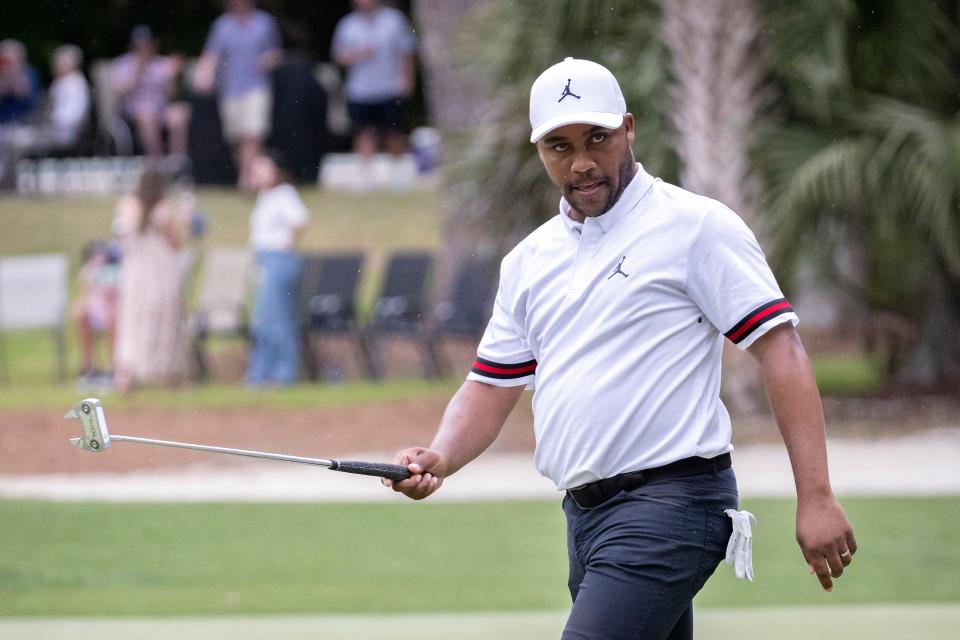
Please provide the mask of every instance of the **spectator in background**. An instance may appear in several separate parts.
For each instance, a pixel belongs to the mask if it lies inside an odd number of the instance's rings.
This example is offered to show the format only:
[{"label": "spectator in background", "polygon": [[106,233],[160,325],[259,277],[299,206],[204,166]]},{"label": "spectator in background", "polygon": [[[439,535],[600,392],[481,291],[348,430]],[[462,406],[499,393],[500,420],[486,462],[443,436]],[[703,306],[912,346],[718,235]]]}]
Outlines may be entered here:
[{"label": "spectator in background", "polygon": [[82,71],[83,54],[80,48],[74,45],[62,45],[52,53],[52,71],[54,78],[49,90],[49,121],[53,139],[57,146],[71,146],[75,144],[87,124],[90,113],[90,87]]},{"label": "spectator in background", "polygon": [[51,70],[54,78],[49,90],[46,109],[34,113],[42,113],[43,117],[32,117],[24,122],[15,121],[0,127],[0,182],[10,182],[2,179],[12,175],[11,169],[18,158],[26,154],[48,152],[52,150],[74,147],[78,141],[89,120],[90,106],[90,90],[89,85],[81,70],[82,60],[82,51],[74,45],[64,45],[55,49],[51,57]]},{"label": "spectator in background", "polygon": [[40,105],[43,93],[39,76],[35,68],[27,64],[25,48],[21,42],[11,39],[0,41],[0,125],[11,124],[26,124],[35,113]]},{"label": "spectator in background", "polygon": [[[168,104],[166,110],[165,119],[169,140],[169,153],[175,160],[174,164],[186,164],[188,157],[188,131],[192,111],[186,77],[187,56],[181,51],[173,51],[168,58],[171,75],[169,86]],[[173,169],[182,168],[174,165]]]},{"label": "spectator in background", "polygon": [[250,386],[288,385],[295,381],[299,363],[299,345],[296,316],[302,261],[296,249],[307,223],[309,213],[290,181],[290,169],[278,151],[268,150],[254,158],[251,168],[251,181],[259,193],[250,220],[250,243],[256,257],[258,272],[258,283],[252,325],[253,342],[246,379]]},{"label": "spectator in background", "polygon": [[[73,305],[72,316],[80,345],[82,362],[79,383],[82,387],[109,386],[112,379],[113,357],[117,307],[119,288],[119,252],[107,242],[95,241],[85,246],[79,276],[79,295]],[[99,334],[106,338],[108,350],[106,368],[100,369],[97,365],[97,348],[96,339]]]},{"label": "spectator in background", "polygon": [[353,147],[368,169],[377,148],[378,138],[382,134],[387,150],[396,158],[406,150],[406,140],[402,130],[402,123],[407,102],[414,89],[414,63],[413,54],[415,46],[413,30],[403,14],[397,9],[381,6],[380,0],[353,0],[354,11],[343,18],[336,27],[333,39],[332,54],[335,61],[348,70],[345,88],[349,114],[354,127]]},{"label": "spectator in background", "polygon": [[266,12],[257,9],[254,0],[226,0],[226,12],[215,21],[210,31],[194,77],[195,89],[200,93],[209,93],[218,83],[219,105],[224,137],[232,147],[238,175],[238,187],[245,191],[253,188],[251,173],[252,164],[269,132],[272,106],[272,97],[269,73],[282,60],[281,39],[275,18]]},{"label": "spectator in background", "polygon": [[186,242],[192,213],[182,203],[184,199],[167,197],[168,180],[164,173],[148,169],[142,176],[134,194],[121,199],[117,206],[114,230],[120,239],[122,255],[116,334],[115,365],[115,384],[119,390],[156,383],[174,385],[183,380],[186,370],[185,326],[182,318],[183,266],[182,248]]},{"label": "spectator in background", "polygon": [[183,65],[183,59],[175,57],[168,58],[158,54],[157,43],[152,31],[147,25],[139,25],[131,32],[130,51],[114,61],[111,71],[111,86],[121,99],[121,115],[133,125],[139,143],[147,157],[158,158],[164,156],[163,131],[167,129],[171,169],[179,169],[186,159],[189,110],[185,113],[182,105],[178,103],[171,104],[170,99],[176,91],[176,82]]}]

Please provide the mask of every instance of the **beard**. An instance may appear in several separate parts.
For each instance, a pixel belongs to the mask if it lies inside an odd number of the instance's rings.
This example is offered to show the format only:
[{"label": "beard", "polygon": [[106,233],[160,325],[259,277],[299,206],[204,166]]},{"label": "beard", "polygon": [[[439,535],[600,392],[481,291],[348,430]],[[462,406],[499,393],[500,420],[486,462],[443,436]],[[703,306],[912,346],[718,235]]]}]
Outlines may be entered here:
[{"label": "beard", "polygon": [[[610,176],[601,176],[592,172],[586,174],[574,183],[568,184],[564,190],[564,196],[571,207],[580,214],[586,217],[596,217],[605,214],[616,204],[624,191],[636,173],[636,166],[634,156],[631,148],[628,145],[617,167],[617,179],[615,187],[611,186]],[[595,182],[604,182],[610,187],[607,199],[599,209],[592,213],[581,208],[576,202],[577,193],[574,189],[581,185],[591,184]]]}]

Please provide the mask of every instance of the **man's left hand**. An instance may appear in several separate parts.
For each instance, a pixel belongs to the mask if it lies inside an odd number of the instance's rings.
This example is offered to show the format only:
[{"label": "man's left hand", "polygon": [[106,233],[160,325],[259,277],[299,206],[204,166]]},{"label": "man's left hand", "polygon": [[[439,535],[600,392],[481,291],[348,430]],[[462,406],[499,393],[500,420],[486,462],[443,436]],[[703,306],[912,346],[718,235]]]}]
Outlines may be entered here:
[{"label": "man's left hand", "polygon": [[810,573],[816,575],[825,591],[833,591],[833,579],[838,578],[843,574],[844,568],[850,565],[857,550],[857,544],[851,527],[842,508],[833,494],[817,499],[806,498],[798,501],[796,532],[798,543],[807,562]]}]

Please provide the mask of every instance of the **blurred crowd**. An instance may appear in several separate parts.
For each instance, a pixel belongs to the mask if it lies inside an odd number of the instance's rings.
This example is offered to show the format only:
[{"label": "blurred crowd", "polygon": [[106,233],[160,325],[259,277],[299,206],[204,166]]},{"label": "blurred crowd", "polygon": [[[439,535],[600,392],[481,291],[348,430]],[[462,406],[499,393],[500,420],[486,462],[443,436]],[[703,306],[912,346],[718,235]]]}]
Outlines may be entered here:
[{"label": "blurred crowd", "polygon": [[[214,99],[223,137],[230,147],[239,190],[257,196],[250,217],[250,249],[256,259],[256,300],[251,320],[251,345],[246,381],[253,388],[294,383],[300,366],[295,296],[303,265],[296,249],[309,215],[293,184],[295,171],[284,152],[269,146],[277,84],[274,72],[284,59],[280,30],[275,17],[257,8],[255,0],[224,0],[225,12],[213,22],[198,60],[191,60],[184,51],[161,53],[159,39],[149,25],[139,25],[130,33],[128,50],[110,62],[107,86],[117,115],[128,128],[147,164],[133,192],[118,201],[109,240],[90,243],[84,251],[72,316],[81,352],[81,386],[88,388],[128,388],[157,384],[177,386],[187,380],[189,331],[184,318],[186,280],[194,253],[190,244],[204,228],[191,189],[191,119],[196,117],[196,95]],[[330,57],[345,70],[344,92],[353,127],[355,152],[368,164],[380,145],[396,157],[406,150],[402,127],[405,109],[414,87],[414,31],[402,13],[375,0],[353,0],[353,11],[337,23]],[[0,183],[7,182],[18,158],[47,156],[77,146],[95,125],[93,108],[103,108],[85,75],[82,49],[69,43],[57,48],[51,56],[52,83],[44,89],[37,69],[29,63],[23,44],[9,38],[0,42]]]},{"label": "blurred crowd", "polygon": [[[81,351],[81,373],[77,384],[86,389],[112,388],[120,390],[153,385],[179,386],[188,379],[188,328],[183,315],[187,285],[197,251],[191,244],[201,238],[205,225],[192,192],[182,183],[171,182],[169,173],[150,168],[142,174],[134,192],[121,197],[115,208],[111,240],[90,242],[82,254],[78,293],[71,312]],[[287,385],[295,382],[300,367],[296,304],[303,261],[296,250],[310,216],[291,180],[289,167],[281,152],[269,148],[257,152],[251,160],[250,183],[257,195],[249,223],[250,248],[256,259],[256,300],[251,325],[251,345],[246,380],[250,387]],[[105,352],[105,361],[97,358]]]},{"label": "blurred crowd", "polygon": [[[52,81],[46,89],[42,86],[38,69],[29,63],[23,44],[13,38],[0,41],[0,186],[11,186],[16,159],[70,152],[95,133],[94,108],[113,110],[133,139],[135,153],[141,153],[170,174],[191,174],[189,137],[193,97],[214,97],[222,138],[230,147],[239,189],[252,191],[252,162],[270,137],[276,89],[273,74],[284,59],[281,32],[275,17],[257,7],[255,0],[224,0],[224,13],[213,22],[199,57],[193,60],[184,51],[161,52],[159,39],[148,24],[135,27],[130,34],[128,50],[110,62],[107,82],[94,84],[98,91],[110,93],[109,100],[96,100],[84,71],[83,51],[69,44],[58,47],[50,58]],[[407,102],[414,88],[414,32],[403,13],[376,0],[353,0],[354,10],[337,23],[330,56],[345,71],[344,92],[353,129],[355,151],[368,163],[380,144],[395,157],[407,150],[402,128]]]}]

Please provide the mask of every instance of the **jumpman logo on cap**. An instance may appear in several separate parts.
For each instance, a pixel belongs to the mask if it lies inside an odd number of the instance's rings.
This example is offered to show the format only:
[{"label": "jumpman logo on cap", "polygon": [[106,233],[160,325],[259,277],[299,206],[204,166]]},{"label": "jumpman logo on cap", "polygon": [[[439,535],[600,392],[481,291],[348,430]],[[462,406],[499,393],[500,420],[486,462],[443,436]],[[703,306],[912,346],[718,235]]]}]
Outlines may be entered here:
[{"label": "jumpman logo on cap", "polygon": [[561,96],[558,101],[559,103],[564,99],[569,96],[573,97],[579,100],[581,96],[573,93],[570,89],[571,79],[568,80]]}]

